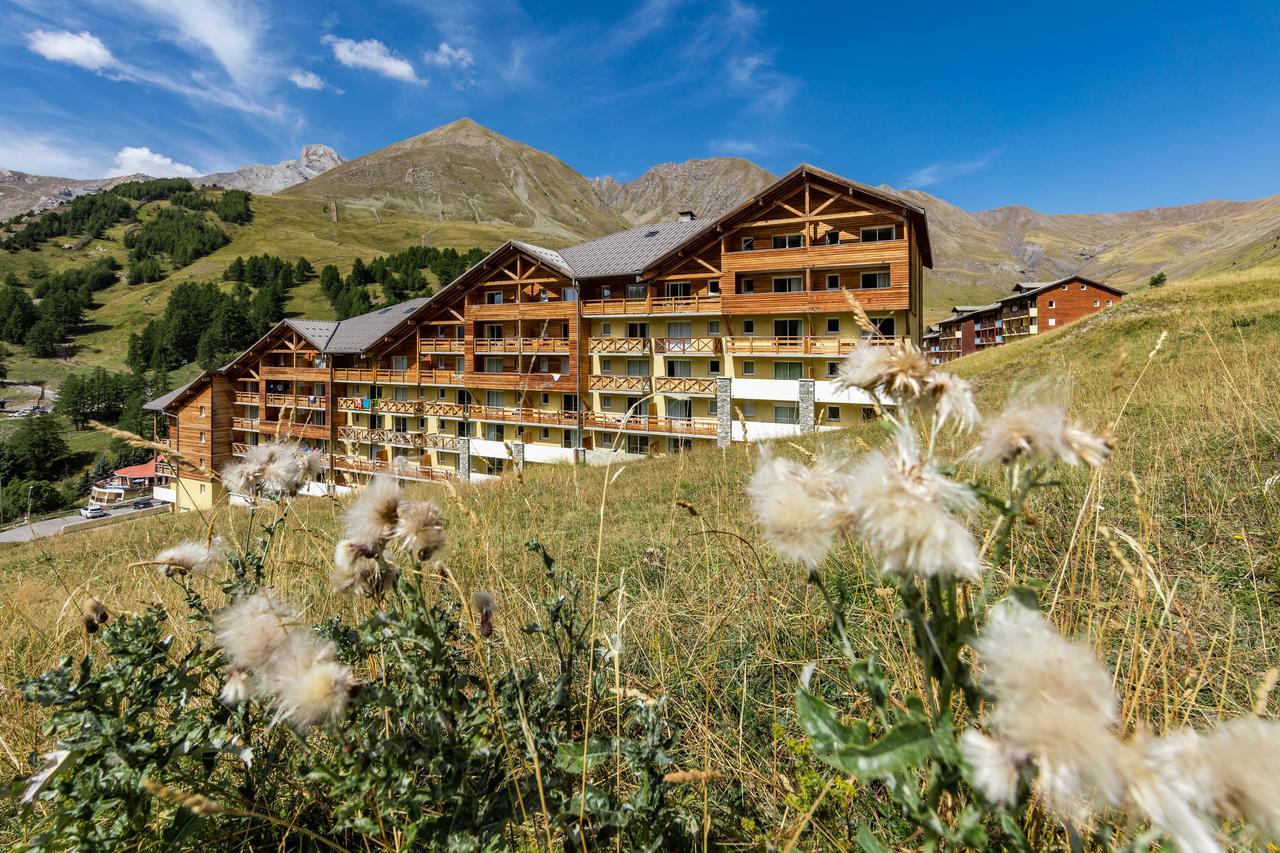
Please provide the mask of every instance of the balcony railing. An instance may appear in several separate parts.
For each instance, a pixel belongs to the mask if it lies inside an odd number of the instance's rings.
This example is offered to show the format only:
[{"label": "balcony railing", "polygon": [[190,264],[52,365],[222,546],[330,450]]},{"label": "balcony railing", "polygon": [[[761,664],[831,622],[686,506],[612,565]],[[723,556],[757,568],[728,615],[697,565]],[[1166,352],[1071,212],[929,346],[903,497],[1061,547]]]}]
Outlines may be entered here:
[{"label": "balcony railing", "polygon": [[327,408],[327,398],[323,396],[296,394],[266,394],[266,402],[267,406],[275,406],[297,408],[323,409]]},{"label": "balcony railing", "polygon": [[891,346],[903,344],[905,337],[845,338],[816,336],[772,337],[738,336],[729,339],[728,351],[740,354],[845,355],[862,345],[881,346]]},{"label": "balcony railing", "polygon": [[718,354],[721,349],[721,340],[717,337],[663,337],[654,339],[654,351],[658,353],[671,354]]},{"label": "balcony railing", "polygon": [[465,341],[461,338],[423,338],[420,342],[420,353],[462,353],[465,348]]},{"label": "balcony railing", "polygon": [[653,384],[655,393],[673,394],[712,395],[716,394],[716,378],[688,377],[654,377]]},{"label": "balcony railing", "polygon": [[714,436],[717,432],[717,423],[716,419],[700,418],[672,418],[649,415],[631,415],[594,412],[585,412],[585,420],[588,427],[592,428],[618,431],[667,433],[681,435],[699,435]]},{"label": "balcony railing", "polygon": [[334,467],[340,470],[364,473],[383,473],[398,477],[426,481],[441,481],[457,478],[456,471],[446,468],[414,465],[410,463],[377,459],[368,459],[343,455],[334,455]]},{"label": "balcony railing", "polygon": [[570,350],[569,338],[553,338],[527,337],[521,338],[513,337],[511,338],[478,338],[473,341],[474,353],[518,353],[530,354],[553,353],[566,353]]},{"label": "balcony railing", "polygon": [[547,410],[523,407],[497,407],[474,405],[466,407],[466,414],[470,419],[480,421],[497,421],[536,425],[547,425],[576,427],[578,423],[578,413],[570,411]]},{"label": "balcony railing", "polygon": [[365,443],[375,443],[411,447],[447,450],[457,450],[458,446],[456,437],[437,433],[417,432],[405,432],[391,430],[344,426],[337,429],[338,440]]},{"label": "balcony railing", "polygon": [[413,368],[401,370],[356,368],[334,369],[334,382],[369,383],[414,384],[420,382],[419,371]]},{"label": "balcony railing", "polygon": [[259,425],[260,421],[257,419],[234,417],[231,420],[232,429],[247,431],[259,431]]},{"label": "balcony railing", "polygon": [[613,375],[606,375],[592,374],[590,378],[589,387],[590,391],[612,391],[649,393],[651,377],[647,376]]},{"label": "balcony railing", "polygon": [[258,405],[260,401],[260,397],[257,393],[236,391],[234,395],[234,402],[238,404],[251,405]]},{"label": "balcony railing", "polygon": [[605,338],[592,338],[589,343],[589,352],[593,354],[648,354],[651,350],[651,339],[646,337],[607,337]]},{"label": "balcony railing", "polygon": [[247,455],[250,445],[242,443],[232,442],[231,449],[232,455],[237,457]]},{"label": "balcony railing", "polygon": [[681,297],[655,297],[643,299],[615,299],[583,300],[581,313],[585,316],[615,316],[658,314],[694,314],[705,313],[718,314],[721,309],[720,295],[716,294]]},{"label": "balcony railing", "polygon": [[[256,426],[251,428],[266,436],[274,436],[298,438],[327,439],[329,435],[329,427],[324,425],[278,421],[259,420],[255,422]],[[233,418],[233,428],[241,428],[236,426]]]}]

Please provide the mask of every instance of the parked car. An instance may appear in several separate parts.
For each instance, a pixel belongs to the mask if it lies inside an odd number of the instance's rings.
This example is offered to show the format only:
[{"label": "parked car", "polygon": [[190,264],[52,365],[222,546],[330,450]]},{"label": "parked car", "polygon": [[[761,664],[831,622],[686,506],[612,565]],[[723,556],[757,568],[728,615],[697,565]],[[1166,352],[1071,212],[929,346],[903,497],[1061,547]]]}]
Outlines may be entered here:
[{"label": "parked car", "polygon": [[139,509],[148,508],[154,505],[155,501],[150,496],[142,496],[132,501],[132,507]]},{"label": "parked car", "polygon": [[91,504],[80,509],[79,514],[85,518],[90,519],[102,518],[107,516],[108,514],[102,506],[95,504]]}]

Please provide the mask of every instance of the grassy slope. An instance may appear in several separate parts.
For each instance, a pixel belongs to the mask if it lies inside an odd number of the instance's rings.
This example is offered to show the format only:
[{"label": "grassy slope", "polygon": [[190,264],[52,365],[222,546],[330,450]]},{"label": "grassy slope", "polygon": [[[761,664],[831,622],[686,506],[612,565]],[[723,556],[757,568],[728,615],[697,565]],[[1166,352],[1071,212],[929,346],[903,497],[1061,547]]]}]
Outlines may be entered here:
[{"label": "grassy slope", "polygon": [[[1074,414],[1095,429],[1118,421],[1116,455],[1098,475],[1068,471],[1061,491],[1043,491],[1031,507],[1034,526],[1017,537],[1011,562],[991,569],[1000,584],[1040,580],[1059,623],[1092,639],[1116,668],[1128,726],[1142,719],[1158,728],[1246,711],[1263,672],[1273,661],[1265,634],[1274,632],[1276,511],[1262,484],[1280,469],[1280,403],[1273,391],[1280,354],[1280,269],[1274,266],[1138,294],[1119,307],[1057,333],[962,360],[955,367],[975,381],[985,412],[998,410],[1010,385],[1053,373],[1072,382]],[[542,466],[488,487],[434,493],[449,504],[451,538],[447,561],[466,586],[496,588],[502,608],[497,637],[503,654],[544,658],[548,650],[517,630],[544,591],[540,569],[521,545],[534,535],[568,566],[604,590],[620,584],[624,596],[608,599],[599,633],[625,637],[624,681],[644,690],[670,692],[672,715],[685,727],[679,763],[717,769],[734,781],[712,788],[710,806],[722,826],[746,815],[742,836],[785,840],[826,777],[796,745],[791,694],[802,663],[822,657],[821,678],[838,679],[830,647],[818,641],[828,622],[798,569],[780,563],[763,544],[749,516],[742,490],[756,450],[737,447],[632,463],[618,471]],[[134,563],[184,535],[202,535],[205,519],[190,515],[145,521],[29,546],[0,546],[0,624],[12,626],[0,638],[0,669],[7,684],[87,645],[68,601],[91,589],[115,611],[136,610],[157,599],[179,606],[176,590]],[[342,609],[327,592],[325,577],[340,508],[324,500],[302,506],[275,558],[275,583],[286,594],[309,602],[313,619]],[[903,689],[914,676],[904,662],[904,637],[856,553],[841,552],[829,566],[848,599],[860,651],[883,649],[882,661]],[[841,847],[846,818],[867,816],[856,789],[824,800],[807,832]],[[22,756],[43,746],[31,712],[5,696],[0,735],[10,755]],[[884,440],[876,423],[783,445],[779,452],[856,448]],[[211,518],[217,530],[243,529],[243,514]],[[1147,358],[1163,331],[1169,333],[1159,352]]]}]

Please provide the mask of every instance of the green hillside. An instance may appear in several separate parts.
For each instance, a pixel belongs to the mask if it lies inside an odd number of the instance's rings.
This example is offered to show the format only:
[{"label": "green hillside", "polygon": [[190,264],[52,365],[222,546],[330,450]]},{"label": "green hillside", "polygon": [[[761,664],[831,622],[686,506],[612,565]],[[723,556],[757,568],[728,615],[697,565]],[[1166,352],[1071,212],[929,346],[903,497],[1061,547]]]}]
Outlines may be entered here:
[{"label": "green hillside", "polygon": [[[1058,488],[1035,493],[1008,560],[989,569],[997,587],[1034,582],[1061,629],[1088,639],[1115,671],[1123,729],[1164,729],[1248,713],[1267,668],[1274,664],[1276,505],[1269,479],[1280,473],[1280,399],[1274,392],[1280,349],[1280,266],[1270,265],[1144,292],[1060,332],[960,360],[954,367],[975,383],[984,413],[998,412],[1012,386],[1053,375],[1071,383],[1072,414],[1091,429],[1113,428],[1117,447],[1110,463],[1095,472],[1067,470]],[[716,779],[672,793],[704,825],[712,843],[848,849],[861,825],[890,847],[915,847],[875,786],[850,781],[817,762],[795,721],[794,686],[805,662],[819,660],[818,678],[852,710],[855,695],[836,661],[827,612],[798,567],[780,562],[758,533],[743,494],[758,448],[737,446],[601,469],[533,466],[494,485],[470,488],[413,487],[444,505],[449,539],[444,562],[463,589],[493,589],[499,598],[492,659],[550,667],[553,651],[536,635],[519,632],[549,592],[541,561],[523,546],[533,536],[588,588],[605,594],[597,633],[621,638],[617,681],[624,688],[669,697],[666,711],[679,738],[671,756],[676,767],[714,770]],[[6,684],[53,665],[58,655],[88,648],[70,601],[92,591],[115,613],[135,612],[156,600],[181,613],[181,590],[139,562],[180,537],[244,529],[244,512],[221,509],[215,515],[154,519],[43,543],[36,561],[27,547],[0,547],[0,665]],[[307,603],[310,623],[352,613],[328,593],[326,578],[343,507],[315,499],[299,506],[269,564],[279,594]],[[856,653],[877,652],[898,698],[916,680],[883,580],[866,575],[862,552],[841,546],[825,570],[848,610]],[[36,709],[5,693],[0,738],[15,757],[47,750]],[[777,452],[800,457],[819,449],[854,454],[885,440],[878,423],[781,444]],[[1025,827],[1038,848],[1065,843],[1047,823]],[[171,629],[186,639],[191,628],[175,617]],[[14,821],[7,837],[21,841],[26,832]],[[540,847],[540,833],[516,840]],[[212,579],[195,585],[213,595]]]}]

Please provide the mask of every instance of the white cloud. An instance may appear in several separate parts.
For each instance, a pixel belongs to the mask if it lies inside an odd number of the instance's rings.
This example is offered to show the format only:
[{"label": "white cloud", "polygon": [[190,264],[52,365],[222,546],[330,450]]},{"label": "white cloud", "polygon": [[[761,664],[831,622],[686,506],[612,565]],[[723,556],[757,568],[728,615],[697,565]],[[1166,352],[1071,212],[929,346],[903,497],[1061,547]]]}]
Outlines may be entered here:
[{"label": "white cloud", "polygon": [[134,4],[150,12],[152,16],[176,32],[178,42],[185,46],[195,46],[209,52],[240,89],[249,90],[259,87],[271,65],[272,52],[265,49],[262,43],[265,24],[257,6],[237,0],[131,0]]},{"label": "white cloud", "polygon": [[294,83],[298,88],[310,90],[322,90],[325,86],[325,82],[316,74],[309,71],[299,70],[293,72],[288,75],[288,79]]},{"label": "white cloud", "polygon": [[455,47],[446,42],[441,42],[438,48],[434,51],[426,51],[423,56],[424,60],[429,64],[444,68],[459,68],[463,69],[470,68],[474,63],[474,57],[471,51],[464,47]]},{"label": "white cloud", "polygon": [[748,155],[759,156],[765,153],[761,145],[755,142],[736,139],[719,139],[710,141],[708,147],[713,153],[725,155]]},{"label": "white cloud", "polygon": [[905,182],[906,187],[925,187],[933,185],[984,169],[990,164],[991,156],[987,156],[966,161],[942,161],[933,163],[918,169],[906,177]]},{"label": "white cloud", "polygon": [[50,31],[38,30],[26,34],[28,48],[49,61],[64,62],[95,71],[113,68],[118,64],[115,58],[103,42],[88,31],[77,33],[66,31]]},{"label": "white cloud", "polygon": [[368,39],[360,41],[327,35],[322,40],[331,45],[335,59],[341,64],[347,67],[372,71],[382,76],[411,83],[422,83],[411,64],[388,49],[385,44],[375,39]]},{"label": "white cloud", "polygon": [[9,129],[0,129],[0,167],[40,175],[81,179],[88,179],[102,176],[98,159],[75,149],[64,140],[47,135],[17,128]]},{"label": "white cloud", "polygon": [[198,169],[185,163],[177,162],[169,157],[152,151],[147,147],[124,147],[117,152],[115,162],[108,168],[107,177],[140,173],[156,177],[194,177],[202,174]]}]

